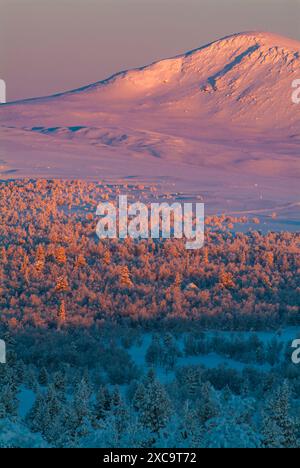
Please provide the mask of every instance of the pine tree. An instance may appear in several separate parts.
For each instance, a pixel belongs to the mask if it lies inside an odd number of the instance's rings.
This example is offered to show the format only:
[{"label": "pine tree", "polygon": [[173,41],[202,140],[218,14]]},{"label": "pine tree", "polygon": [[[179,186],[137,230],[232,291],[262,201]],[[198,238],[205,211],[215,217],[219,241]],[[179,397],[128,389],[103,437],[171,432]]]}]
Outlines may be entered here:
[{"label": "pine tree", "polygon": [[121,404],[122,400],[119,389],[120,388],[116,387],[115,388],[112,395],[112,403],[113,409],[116,409]]},{"label": "pine tree", "polygon": [[166,369],[171,370],[173,369],[177,358],[179,354],[178,348],[177,348],[174,337],[169,333],[166,333],[163,340],[164,344],[164,347],[162,355],[162,362]]},{"label": "pine tree", "polygon": [[157,365],[160,360],[162,353],[159,337],[158,335],[154,335],[153,337],[152,335],[152,340],[146,352],[146,354],[145,358],[147,363],[151,365]]},{"label": "pine tree", "polygon": [[263,439],[262,440],[263,446],[267,448],[282,448],[284,445],[284,438],[281,430],[276,423],[273,418],[266,414],[263,419],[262,434]]},{"label": "pine tree", "polygon": [[111,255],[109,250],[106,250],[103,257],[103,262],[105,265],[109,265],[111,262]]},{"label": "pine tree", "polygon": [[55,290],[58,292],[67,292],[69,288],[67,279],[66,278],[63,274],[62,276],[58,277],[56,283]]},{"label": "pine tree", "polygon": [[143,400],[144,402],[146,391],[146,389],[143,383],[140,383],[137,388],[133,398],[133,406],[137,411],[141,409],[142,405]]},{"label": "pine tree", "polygon": [[15,385],[11,382],[4,384],[4,386],[0,389],[0,404],[2,408],[1,412],[4,412],[6,416],[13,416],[17,415],[18,406],[18,402],[16,394],[16,389]]},{"label": "pine tree", "polygon": [[[54,411],[53,403],[55,398],[51,391],[49,392],[49,386],[46,394],[38,393],[36,398],[34,404],[29,412],[26,417],[26,421],[30,429],[34,432],[39,432],[45,435],[47,429],[47,425],[50,421],[52,417],[56,416],[57,412],[58,411]],[[56,409],[58,410],[59,406],[57,401]]]},{"label": "pine tree", "polygon": [[37,273],[41,273],[43,271],[45,263],[45,251],[43,245],[39,244],[37,248],[35,259],[35,263],[34,265],[37,272]]},{"label": "pine tree", "polygon": [[61,400],[65,400],[64,399],[66,388],[66,379],[64,374],[60,371],[59,371],[55,373],[53,379],[53,385],[58,395]]},{"label": "pine tree", "polygon": [[96,395],[96,402],[94,408],[95,415],[97,420],[105,419],[111,409],[112,404],[111,397],[109,391],[105,385],[102,385]]},{"label": "pine tree", "polygon": [[64,247],[61,246],[57,248],[55,252],[55,258],[59,264],[65,264],[67,260],[66,253]]},{"label": "pine tree", "polygon": [[182,279],[182,275],[178,272],[176,272],[174,282],[174,286],[175,288],[179,288],[181,287]]},{"label": "pine tree", "polygon": [[131,282],[129,271],[127,266],[126,265],[120,267],[119,276],[119,282],[121,287],[124,288],[131,288],[133,285],[132,280]]},{"label": "pine tree", "polygon": [[45,367],[42,367],[39,374],[38,379],[39,384],[43,386],[49,385],[48,384],[49,378],[48,373]]},{"label": "pine tree", "polygon": [[267,406],[264,417],[264,442],[265,446],[274,446],[279,440],[281,444],[279,448],[296,448],[298,443],[297,438],[297,421],[290,416],[291,406],[291,399],[288,381],[285,381],[275,392],[267,404]]},{"label": "pine tree", "polygon": [[45,407],[47,410],[51,419],[52,419],[57,416],[60,412],[61,408],[61,404],[58,397],[57,392],[53,384],[48,385],[48,386],[44,401],[45,403]]},{"label": "pine tree", "polygon": [[152,432],[158,434],[161,429],[165,427],[169,420],[172,414],[170,401],[168,396],[163,386],[156,380],[149,382],[145,389],[145,393],[144,397],[141,401],[139,410],[141,423]]},{"label": "pine tree", "polygon": [[208,251],[207,247],[204,247],[203,252],[203,262],[206,266],[209,262]]},{"label": "pine tree", "polygon": [[195,409],[191,407],[191,402],[187,400],[184,404],[180,430],[181,438],[183,439],[185,447],[199,447],[202,434],[202,429],[199,423],[199,419]]},{"label": "pine tree", "polygon": [[222,288],[233,288],[235,285],[232,274],[229,272],[222,271],[219,276],[219,283]]},{"label": "pine tree", "polygon": [[7,415],[5,406],[3,401],[1,401],[1,394],[0,396],[0,420],[6,418]]},{"label": "pine tree", "polygon": [[79,254],[77,258],[76,256],[75,266],[75,270],[76,269],[86,266],[87,263],[85,257],[81,254]]},{"label": "pine tree", "polygon": [[58,319],[60,324],[64,324],[66,321],[66,312],[65,303],[64,299],[62,299],[59,305],[58,314]]},{"label": "pine tree", "polygon": [[218,416],[219,410],[216,402],[213,396],[213,388],[209,382],[205,382],[207,383],[202,384],[200,390],[200,398],[197,402],[197,414],[199,418],[201,424],[204,425],[208,420]]},{"label": "pine tree", "polygon": [[147,373],[144,379],[143,378],[143,383],[145,387],[146,387],[151,384],[155,382],[156,378],[155,371],[153,368],[150,368]]},{"label": "pine tree", "polygon": [[83,424],[84,420],[91,420],[91,414],[92,416],[90,404],[91,390],[85,379],[82,379],[76,387],[75,392],[73,403],[73,414],[74,428],[77,428]]},{"label": "pine tree", "polygon": [[186,371],[184,378],[184,385],[187,392],[188,397],[192,399],[194,399],[199,391],[200,386],[201,382],[201,373],[197,368],[193,367],[189,367]]},{"label": "pine tree", "polygon": [[120,401],[117,407],[115,407],[114,414],[114,424],[116,433],[119,439],[120,437],[121,439],[122,434],[126,432],[127,427],[129,420],[129,412],[127,407],[123,400],[120,400]]}]

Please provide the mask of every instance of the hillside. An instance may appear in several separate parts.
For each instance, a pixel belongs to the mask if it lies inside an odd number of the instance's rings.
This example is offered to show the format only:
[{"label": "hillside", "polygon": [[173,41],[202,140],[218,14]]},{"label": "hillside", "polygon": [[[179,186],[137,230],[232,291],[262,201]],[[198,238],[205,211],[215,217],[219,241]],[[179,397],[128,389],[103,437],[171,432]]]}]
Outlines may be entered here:
[{"label": "hillside", "polygon": [[300,76],[299,42],[268,33],[250,32],[232,35],[176,57],[160,61],[142,68],[121,72],[107,79],[79,89],[53,96],[33,99],[0,106],[2,178],[19,176],[40,177],[125,179],[134,177],[138,181],[150,181],[168,186],[175,184],[177,189],[192,194],[202,194],[209,203],[209,209],[218,211],[282,209],[298,203],[299,151],[300,134],[299,109],[291,100],[291,82]]}]

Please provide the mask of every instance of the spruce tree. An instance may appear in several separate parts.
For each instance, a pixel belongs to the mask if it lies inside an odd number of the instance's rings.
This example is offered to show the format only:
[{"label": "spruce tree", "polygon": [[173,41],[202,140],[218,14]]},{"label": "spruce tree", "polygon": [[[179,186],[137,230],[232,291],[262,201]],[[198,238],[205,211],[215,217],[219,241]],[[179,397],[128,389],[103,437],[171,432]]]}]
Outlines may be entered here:
[{"label": "spruce tree", "polygon": [[38,379],[39,384],[43,386],[49,385],[48,384],[49,378],[48,373],[45,367],[42,367],[39,374]]},{"label": "spruce tree", "polygon": [[201,424],[204,425],[208,420],[218,416],[219,412],[218,406],[213,396],[213,389],[210,383],[208,382],[201,385],[200,394],[200,398],[197,402],[197,412]]},{"label": "spruce tree", "polygon": [[146,391],[146,389],[143,383],[142,383],[138,385],[137,389],[133,398],[133,405],[134,409],[138,411],[141,407],[145,397]]},{"label": "spruce tree", "polygon": [[156,379],[150,382],[145,388],[145,393],[143,398],[140,403],[139,414],[140,412],[140,420],[146,429],[147,428],[152,432],[158,434],[161,429],[165,427],[169,420],[172,414],[170,401],[168,396],[163,386]]},{"label": "spruce tree", "polygon": [[154,335],[153,337],[152,335],[152,340],[146,352],[146,354],[145,358],[148,365],[154,365],[158,364],[160,360],[162,355],[162,351],[158,335]]},{"label": "spruce tree", "polygon": [[288,381],[284,381],[284,383],[276,390],[274,394],[268,402],[264,417],[264,429],[263,427],[264,442],[265,446],[272,446],[279,441],[281,445],[277,448],[296,448],[299,442],[297,439],[297,421],[290,415],[291,411],[291,396]]},{"label": "spruce tree", "polygon": [[97,420],[105,419],[111,409],[112,404],[111,397],[109,391],[105,385],[102,385],[99,389],[96,395],[96,402],[94,406],[94,410],[95,416]]}]

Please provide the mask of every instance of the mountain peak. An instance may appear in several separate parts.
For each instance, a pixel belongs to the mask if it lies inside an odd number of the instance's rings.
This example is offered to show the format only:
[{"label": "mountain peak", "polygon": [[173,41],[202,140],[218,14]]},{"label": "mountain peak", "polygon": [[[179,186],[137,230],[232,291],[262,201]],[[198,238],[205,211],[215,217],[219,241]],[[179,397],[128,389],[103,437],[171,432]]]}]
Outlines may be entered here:
[{"label": "mountain peak", "polygon": [[[204,186],[209,179],[214,198],[217,193],[230,203],[232,197],[242,201],[240,177],[252,177],[246,189],[247,196],[262,196],[261,185],[274,188],[274,196],[277,204],[278,187],[290,188],[299,173],[300,109],[292,101],[292,81],[300,76],[300,43],[274,34],[254,31],[235,34],[218,40],[195,50],[139,68],[121,72],[107,79],[82,88],[58,95],[1,105],[0,114],[3,154],[10,165],[7,172],[17,170],[24,174],[37,174],[75,177],[84,173],[89,177],[138,176],[176,180],[182,179],[184,187],[190,187],[192,179],[195,187]],[[237,173],[236,184],[232,185],[232,173]],[[295,195],[299,194],[298,186],[295,182]]]},{"label": "mountain peak", "polygon": [[239,55],[240,52],[245,56],[251,56],[253,52],[257,51],[257,53],[252,55],[254,59],[263,54],[264,57],[269,56],[273,58],[280,56],[281,58],[285,57],[286,60],[292,60],[299,57],[300,47],[300,42],[295,40],[272,33],[260,31],[247,31],[232,34],[221,38],[184,54],[182,57],[186,57],[193,56],[195,59],[200,53],[200,56],[208,52],[212,56],[226,53]]},{"label": "mountain peak", "polygon": [[143,67],[120,72],[105,80],[71,91],[57,95],[1,106],[0,119],[7,124],[22,120],[25,126],[39,127],[40,124],[66,126],[86,126],[87,122],[94,128],[106,121],[129,120],[137,118],[138,122],[151,121],[153,115],[171,119],[193,121],[206,126],[208,121],[222,127],[230,125],[255,129],[260,132],[276,128],[285,128],[285,133],[296,132],[299,124],[299,116],[291,99],[291,82],[300,75],[300,42],[276,34],[259,31],[246,31],[224,37],[199,48],[171,58],[164,59]]},{"label": "mountain peak", "polygon": [[282,47],[294,49],[299,52],[300,46],[300,42],[296,40],[277,34],[269,32],[263,31],[246,31],[232,34],[224,37],[214,42],[230,41],[234,41],[242,43],[253,41],[261,45],[266,45],[272,47]]},{"label": "mountain peak", "polygon": [[271,64],[274,68],[273,72],[274,76],[281,69],[280,73],[287,68],[286,73],[292,73],[299,68],[299,60],[300,42],[272,33],[260,31],[247,31],[229,35],[201,47],[173,57],[160,60],[146,66],[118,73],[109,78],[81,90],[92,90],[96,87],[103,90],[103,83],[111,90],[112,94],[106,89],[107,95],[112,99],[118,87],[118,99],[126,98],[127,92],[132,98],[132,93],[136,95],[153,90],[159,86],[164,94],[164,88],[169,89],[172,84],[178,88],[188,85],[193,81],[198,83],[214,81],[214,78],[219,78],[231,75],[233,70],[239,75],[244,74],[249,67],[254,67],[259,74],[265,67]]}]

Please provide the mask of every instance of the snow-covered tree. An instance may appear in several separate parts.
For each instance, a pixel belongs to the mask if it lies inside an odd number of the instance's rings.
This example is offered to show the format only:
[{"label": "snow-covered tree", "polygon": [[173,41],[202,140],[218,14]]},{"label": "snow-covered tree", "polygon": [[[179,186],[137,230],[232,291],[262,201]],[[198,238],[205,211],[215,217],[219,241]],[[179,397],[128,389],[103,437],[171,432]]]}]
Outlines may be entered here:
[{"label": "snow-covered tree", "polygon": [[275,444],[280,443],[279,447],[288,448],[294,448],[300,445],[297,439],[297,420],[291,416],[291,397],[289,385],[286,380],[282,385],[278,387],[272,396],[268,401],[264,417],[263,433],[264,437],[264,444],[266,447],[275,446]]},{"label": "snow-covered tree", "polygon": [[249,425],[244,423],[239,424],[230,417],[230,413],[210,420],[206,423],[203,442],[203,447],[208,448],[261,448],[261,442],[259,434]]},{"label": "snow-covered tree", "polygon": [[153,335],[152,338],[151,342],[146,352],[146,354],[145,358],[147,363],[152,366],[156,365],[160,362],[162,355],[162,349],[158,335]]},{"label": "snow-covered tree", "polygon": [[140,412],[140,420],[144,426],[152,431],[152,432],[157,433],[164,427],[165,427],[170,418],[172,413],[170,400],[165,390],[163,385],[161,384],[156,379],[149,382],[145,387],[145,393],[140,405],[139,414]]},{"label": "snow-covered tree", "polygon": [[216,397],[214,393],[214,390],[212,386],[209,382],[205,382],[207,383],[202,384],[200,388],[200,397],[196,403],[196,409],[200,424],[204,425],[209,419],[217,417],[219,413],[219,408]]},{"label": "snow-covered tree", "polygon": [[112,403],[111,399],[111,396],[108,389],[106,385],[101,385],[97,393],[96,394],[96,401],[94,407],[94,415],[97,420],[105,419],[109,412],[111,408]]},{"label": "snow-covered tree", "polygon": [[47,442],[43,439],[41,435],[31,432],[26,425],[18,421],[12,421],[9,419],[0,419],[0,448],[44,448],[48,447]]},{"label": "snow-covered tree", "polygon": [[49,385],[48,384],[49,380],[49,376],[47,371],[45,367],[42,367],[39,373],[38,380],[39,384],[43,386]]}]

